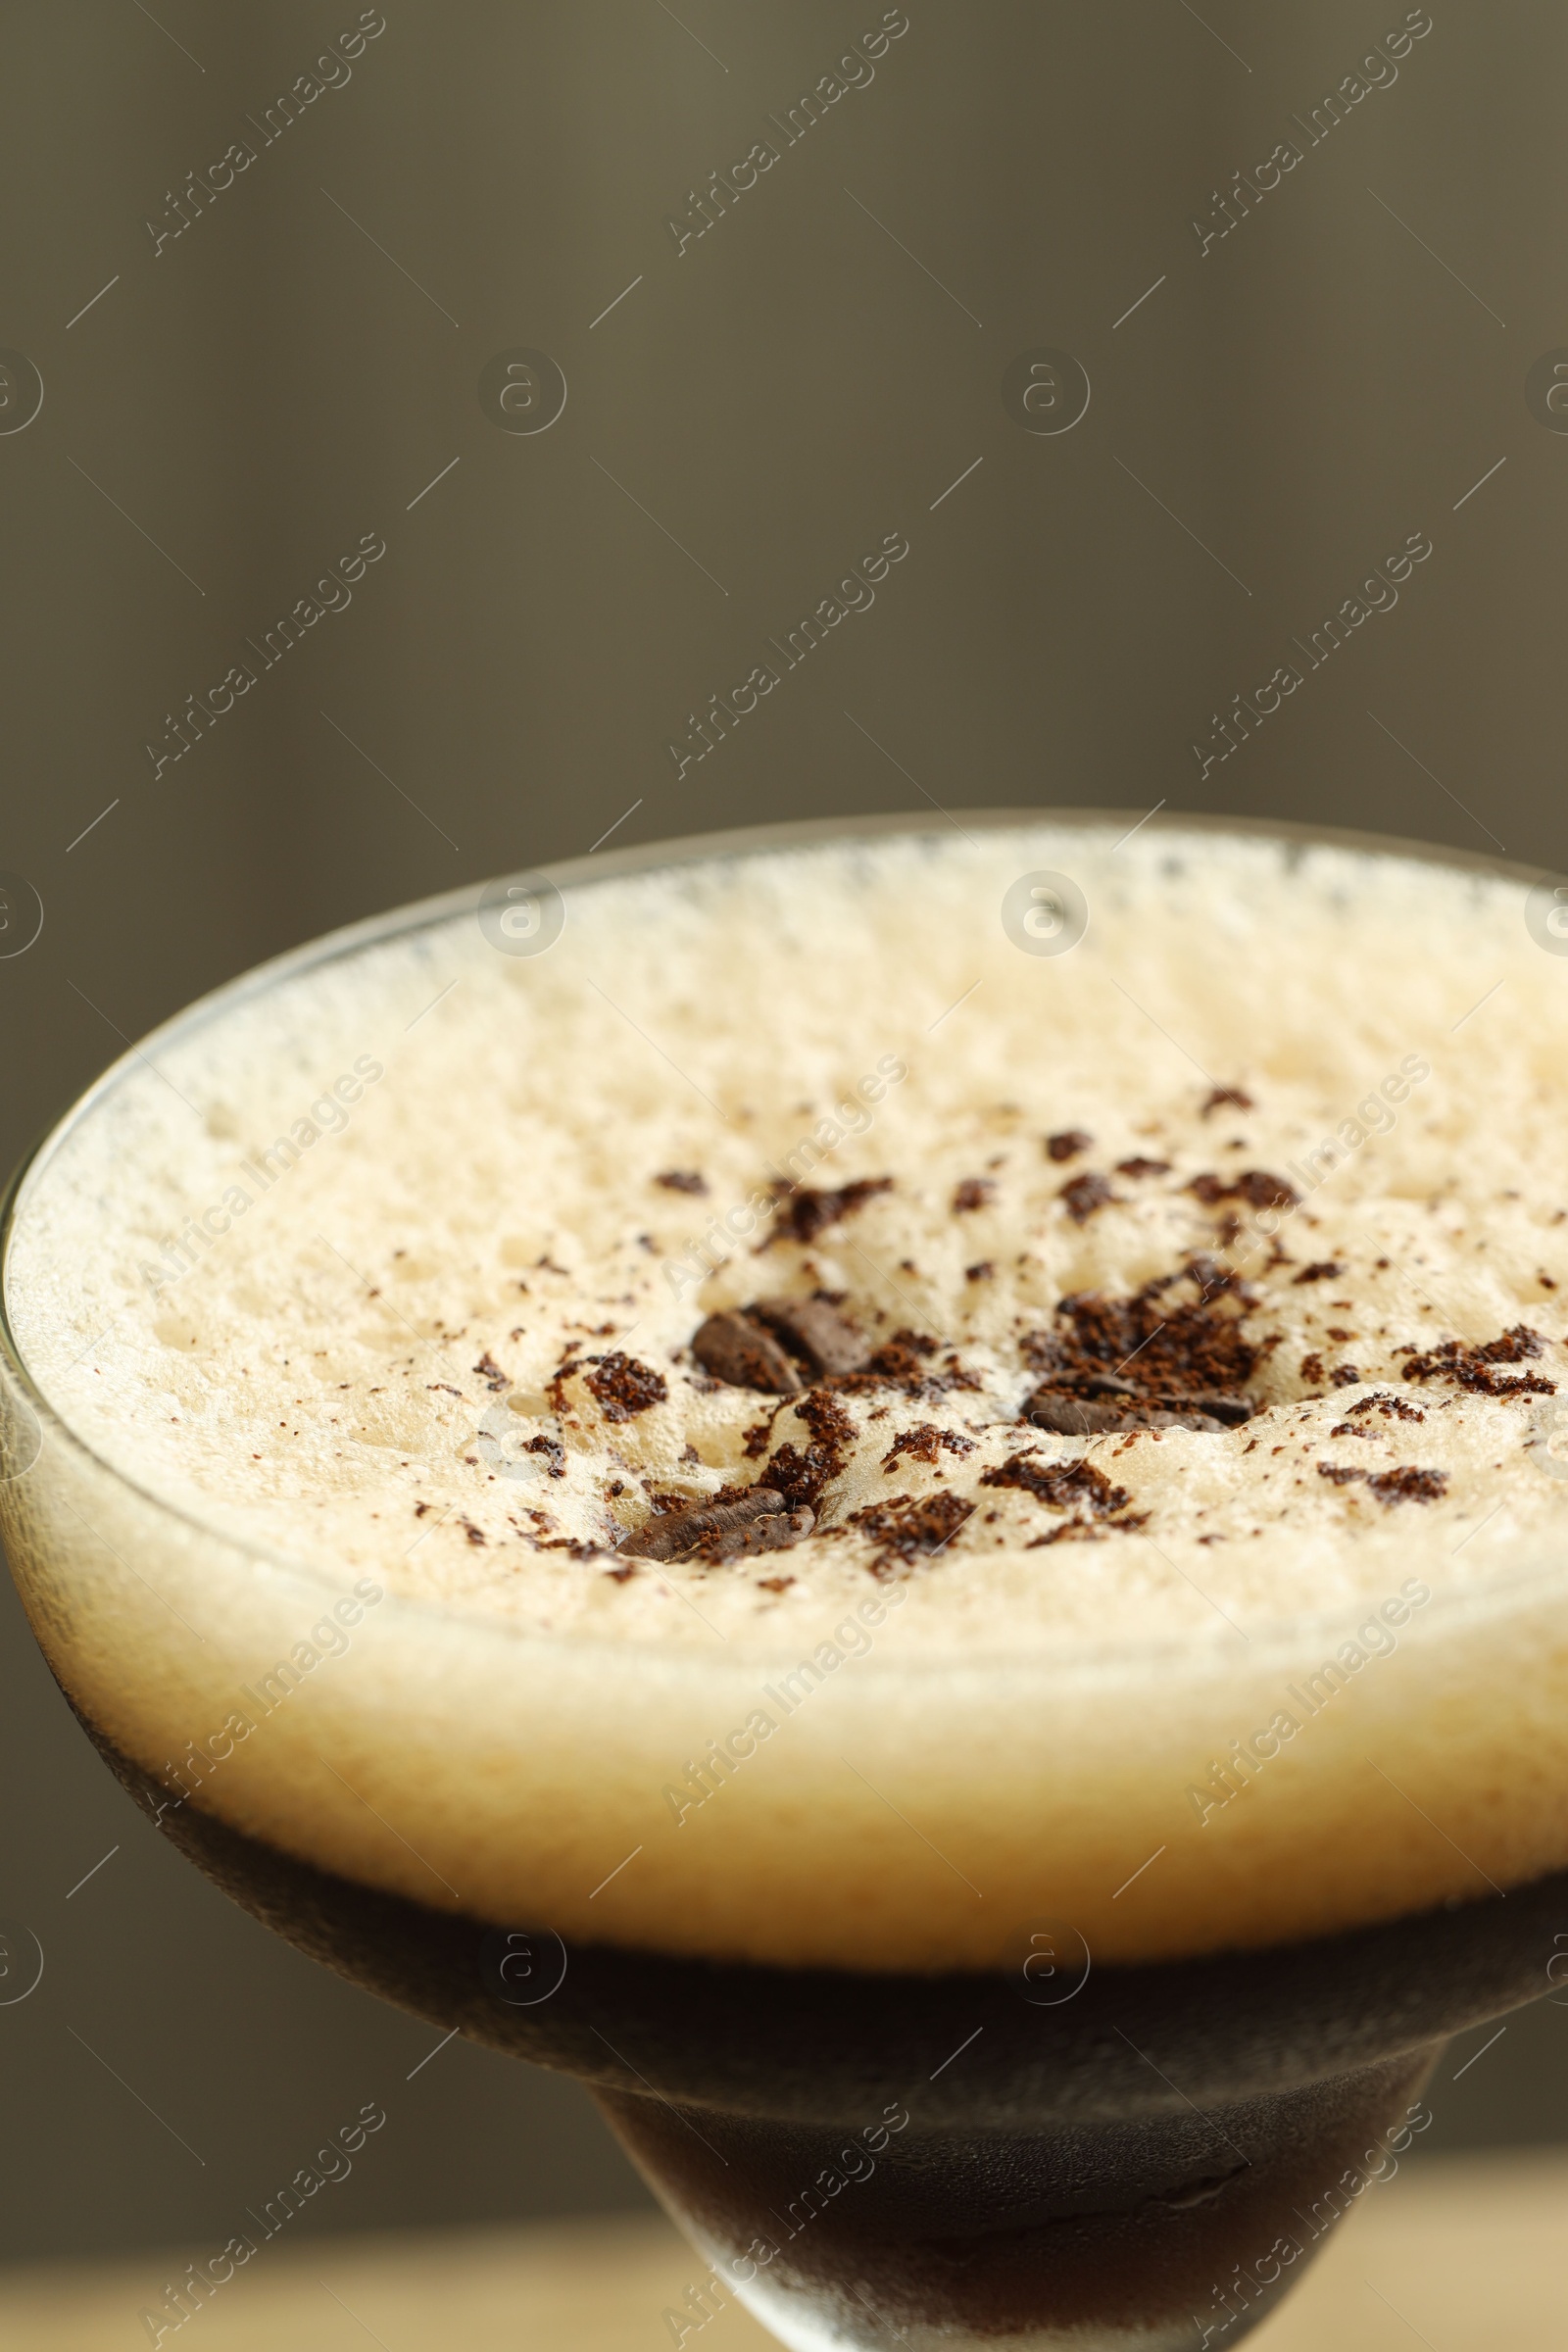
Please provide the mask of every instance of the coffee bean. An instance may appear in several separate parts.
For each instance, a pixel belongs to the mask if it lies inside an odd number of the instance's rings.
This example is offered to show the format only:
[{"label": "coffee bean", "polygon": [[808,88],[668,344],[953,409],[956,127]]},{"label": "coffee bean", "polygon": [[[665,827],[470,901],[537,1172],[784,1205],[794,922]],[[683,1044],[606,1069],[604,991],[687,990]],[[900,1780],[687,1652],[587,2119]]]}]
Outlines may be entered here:
[{"label": "coffee bean", "polygon": [[862,1369],[868,1353],[863,1337],[844,1315],[826,1299],[770,1298],[758,1300],[750,1312],[777,1333],[817,1374],[849,1374]]},{"label": "coffee bean", "polygon": [[1027,1406],[1024,1417],[1038,1427],[1064,1436],[1081,1437],[1148,1429],[1182,1428],[1197,1432],[1221,1433],[1225,1425],[1219,1418],[1186,1404],[1172,1406],[1157,1402],[1120,1400],[1087,1401],[1068,1396],[1037,1394]]},{"label": "coffee bean", "polygon": [[796,1394],[804,1386],[783,1348],[770,1333],[741,1314],[727,1311],[709,1315],[692,1340],[693,1353],[706,1370],[726,1384],[780,1395]]},{"label": "coffee bean", "polygon": [[1125,1407],[1115,1402],[1082,1401],[1071,1396],[1036,1396],[1028,1405],[1025,1417],[1037,1427],[1062,1436],[1079,1437],[1108,1433],[1132,1426]]},{"label": "coffee bean", "polygon": [[1251,1418],[1256,1407],[1250,1398],[1223,1394],[1203,1393],[1180,1400],[1182,1409],[1192,1409],[1225,1426],[1239,1426]]},{"label": "coffee bean", "polygon": [[759,1487],[734,1501],[720,1504],[700,1503],[651,1518],[642,1528],[623,1538],[616,1549],[626,1555],[655,1560],[672,1560],[706,1539],[723,1538],[757,1520],[785,1513],[784,1496],[773,1489]]},{"label": "coffee bean", "polygon": [[812,1532],[815,1514],[806,1505],[793,1510],[758,1517],[746,1526],[707,1538],[684,1557],[697,1563],[721,1564],[774,1550],[791,1547]]}]

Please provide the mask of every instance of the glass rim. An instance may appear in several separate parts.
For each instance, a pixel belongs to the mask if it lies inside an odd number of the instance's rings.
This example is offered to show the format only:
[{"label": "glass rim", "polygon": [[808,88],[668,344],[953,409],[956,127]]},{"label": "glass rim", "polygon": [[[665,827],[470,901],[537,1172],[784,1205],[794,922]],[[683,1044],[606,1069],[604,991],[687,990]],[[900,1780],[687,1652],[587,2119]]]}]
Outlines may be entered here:
[{"label": "glass rim", "polygon": [[[246,1561],[336,1592],[327,1561],[281,1549],[149,1487],[97,1450],[47,1395],[27,1361],[11,1320],[9,1286],[12,1247],[29,1191],[75,1131],[160,1046],[182,1040],[272,989],[378,945],[477,912],[482,893],[497,883],[546,881],[562,892],[626,877],[861,838],[941,838],[954,816],[898,811],[802,819],[678,836],[485,877],[344,925],[249,967],[168,1017],[114,1059],[23,1156],[0,1195],[0,1366],[41,1423],[74,1456],[155,1512]],[[1403,837],[1286,819],[1243,818],[1216,812],[1173,811],[1158,831],[1282,844],[1427,864],[1529,887],[1554,870],[1543,865]],[[947,1680],[968,1673],[1080,1680],[1100,1666],[1127,1670],[1172,1659],[1218,1669],[1236,1656],[1217,1634],[1213,1650],[1196,1648],[1190,1637],[1109,1642],[1023,1660],[983,1650],[960,1659],[905,1657],[878,1661],[885,1673],[936,1672]],[[698,1655],[669,1644],[550,1631],[388,1589],[395,1614],[432,1619],[459,1630],[570,1651],[643,1655],[672,1665]],[[962,826],[990,832],[1050,827],[1102,831],[1150,821],[1134,809],[1052,806],[961,809]],[[1565,1577],[1561,1560],[1527,1567],[1470,1590],[1432,1596],[1443,1616],[1488,1614],[1508,1594]],[[1256,1661],[1318,1626],[1343,1628],[1355,1604],[1272,1618],[1246,1634]],[[746,1648],[748,1665],[771,1653]]]}]

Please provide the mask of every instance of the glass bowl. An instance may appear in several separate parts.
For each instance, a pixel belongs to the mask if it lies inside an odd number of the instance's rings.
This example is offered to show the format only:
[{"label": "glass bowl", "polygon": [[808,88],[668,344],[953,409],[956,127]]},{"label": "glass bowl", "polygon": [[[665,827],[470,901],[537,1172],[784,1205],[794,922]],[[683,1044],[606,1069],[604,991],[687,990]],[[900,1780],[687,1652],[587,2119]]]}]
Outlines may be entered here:
[{"label": "glass bowl", "polygon": [[[746,1716],[799,1658],[557,1637],[347,1581],[163,1496],[89,1444],[23,1355],[6,1293],[0,1331],[0,1527],[32,1628],[82,1725],[150,1817],[239,1902],[318,1959],[439,2025],[575,2074],[595,2087],[630,2149],[734,2292],[791,2343],[1021,2341],[1160,2346],[1252,2326],[1399,2132],[1416,2131],[1422,2076],[1443,2036],[1545,1991],[1567,1907],[1568,1813],[1560,1801],[1509,1807],[1501,1791],[1568,1787],[1568,1624],[1561,1558],[1522,1558],[1406,1617],[1397,1675],[1370,1676],[1319,1729],[1313,1769],[1282,1763],[1224,1839],[1170,1805],[1321,1663],[1344,1622],[1317,1611],[1200,1642],[1079,1645],[1065,1664],[1020,1656],[905,1657],[881,1618],[840,1688],[813,1691],[789,1740],[692,1823],[660,1823],[660,1784]],[[122,1088],[172,1067],[237,1005],[303,986],[322,1065],[351,1045],[332,970],[392,941],[483,945],[469,888],[351,927],[248,973],[155,1031],[93,1086],[13,1180],[0,1236],[6,1272],[52,1167]],[[943,839],[939,822],[897,817],[772,827],[601,855],[520,879],[575,902],[610,881],[849,842]],[[1535,873],[1494,860],[1301,827],[1182,818],[1178,852],[1239,836],[1299,861],[1315,851],[1417,860],[1446,875],[1528,888]],[[964,811],[966,830],[1042,836],[1054,856],[1137,821],[1102,811]],[[1417,1722],[1431,1735],[1402,1770],[1349,1768]],[[1174,1856],[1128,1901],[1125,1879],[1154,1849]],[[1344,1867],[1301,1873],[1292,1859],[1330,1846]],[[831,1839],[813,1798],[832,1782]]]}]

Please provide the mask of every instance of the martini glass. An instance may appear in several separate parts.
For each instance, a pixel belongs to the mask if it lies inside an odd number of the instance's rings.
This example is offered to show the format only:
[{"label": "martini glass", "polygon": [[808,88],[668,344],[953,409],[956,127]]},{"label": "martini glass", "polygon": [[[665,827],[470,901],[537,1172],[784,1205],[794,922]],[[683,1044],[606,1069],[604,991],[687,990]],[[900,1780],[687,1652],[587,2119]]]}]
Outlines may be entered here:
[{"label": "martini glass", "polygon": [[[1568,1854],[1520,1845],[1502,1804],[1489,1832],[1425,1861],[1386,1896],[1332,1909],[1321,1869],[1293,1894],[1288,1838],[1268,1857],[1276,1878],[1255,1899],[1218,1874],[1174,1949],[1143,1951],[1116,1880],[1146,1833],[1122,1746],[1130,1721],[1178,1788],[1340,1630],[1314,1617],[1254,1626],[1245,1650],[1127,1642],[1060,1664],[998,1655],[956,1666],[881,1648],[858,1662],[852,1697],[815,1704],[796,1748],[853,1738],[866,1804],[831,1832],[865,1842],[864,1937],[816,1899],[823,1835],[797,1801],[788,1757],[728,1786],[710,1843],[667,1841],[648,1859],[699,1913],[710,1873],[731,1873],[752,1889],[737,1949],[716,1955],[646,1922],[625,1857],[647,1846],[647,1789],[746,1712],[758,1682],[794,1664],[564,1638],[383,1592],[354,1618],[354,1653],[268,1712],[265,1739],[239,1740],[221,1727],[346,1595],[329,1564],[286,1555],[152,1491],[91,1445],[16,1341],[9,1279],[0,1358],[0,1518],[16,1582],[46,1658],[84,1730],[146,1814],[225,1892],[288,1940],[381,1999],[584,2082],[707,2265],[669,2328],[678,2342],[733,2295],[791,2345],[1166,2347],[1239,2339],[1263,2316],[1372,2180],[1386,2178],[1429,2120],[1420,2087],[1446,2037],[1545,1992],[1568,1924]],[[1568,1586],[1550,1556],[1435,1598],[1401,1637],[1400,1670],[1434,1710],[1489,1690],[1512,1698],[1466,1714],[1465,1773],[1501,1790],[1565,1766],[1563,1716],[1521,1688],[1520,1660],[1557,1657]],[[136,1080],[143,1053],[172,1067],[234,1008],[269,991],[317,986],[330,1042],[335,968],[472,914],[472,894],[453,894],[290,955],[183,1013],[95,1086],[12,1184],[2,1236],[7,1272],[58,1156]],[[866,820],[662,846],[552,871],[563,893],[699,860],[926,828]],[[931,1850],[928,1937],[902,1953],[877,1936],[876,1876],[891,1784]],[[1024,1863],[986,1842],[985,1795],[1003,1772],[1031,1789],[1035,1849]],[[587,1807],[605,1828],[605,1882],[564,1886],[550,1829]],[[1103,1827],[1102,1888],[1056,1865],[1055,1823],[1096,1804]],[[1403,1802],[1391,1780],[1336,1818],[1302,1816],[1301,1845],[1361,1836],[1366,1811]],[[1389,846],[1273,826],[1253,838],[1380,852]],[[1511,867],[1398,848],[1453,870],[1526,882]],[[1375,1751],[1382,1715],[1371,1681],[1352,1732]],[[949,1857],[985,1852],[983,1892]],[[974,828],[1044,823],[1004,811]],[[451,1791],[487,1791],[470,1813]]]}]

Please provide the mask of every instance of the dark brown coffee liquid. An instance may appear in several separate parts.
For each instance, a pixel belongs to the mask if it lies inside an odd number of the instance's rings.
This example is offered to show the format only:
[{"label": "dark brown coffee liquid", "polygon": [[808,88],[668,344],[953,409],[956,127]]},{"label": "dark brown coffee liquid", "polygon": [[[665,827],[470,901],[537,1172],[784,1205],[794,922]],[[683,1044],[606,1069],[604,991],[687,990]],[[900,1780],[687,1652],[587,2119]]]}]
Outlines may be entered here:
[{"label": "dark brown coffee liquid", "polygon": [[709,2255],[716,2279],[794,2342],[818,2337],[879,2342],[932,2328],[960,2338],[1197,2345],[1206,2325],[1215,2343],[1237,2342],[1298,2277],[1327,2232],[1378,2173],[1393,2170],[1388,2143],[1407,2122],[1430,2060],[1418,2053],[1288,2093],[1193,2113],[1028,2132],[925,2132],[919,2127],[917,2090],[858,2130],[831,2132],[601,2092],[601,2101],[645,2174]]},{"label": "dark brown coffee liquid", "polygon": [[920,2352],[972,2335],[1097,2348],[1235,2342],[1290,2284],[1327,2230],[1382,2169],[1442,2038],[1548,1990],[1547,1968],[1568,1931],[1568,1875],[1480,1902],[1289,1948],[1091,1973],[1071,1998],[1044,2007],[1020,1966],[1014,1974],[892,1977],[716,1963],[592,1945],[564,1946],[550,1931],[438,1912],[317,1869],[180,1805],[98,1737],[106,1760],[164,1830],[231,1897],[315,1959],[437,2027],[574,2075],[592,2087],[635,2159],[713,2262],[717,2277],[793,2345],[896,2344]]}]

